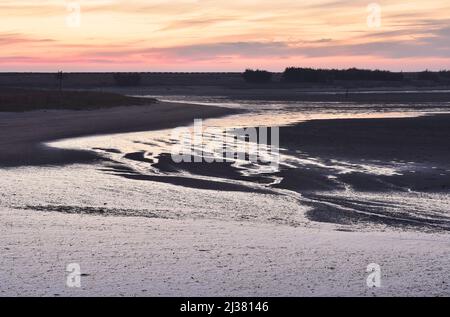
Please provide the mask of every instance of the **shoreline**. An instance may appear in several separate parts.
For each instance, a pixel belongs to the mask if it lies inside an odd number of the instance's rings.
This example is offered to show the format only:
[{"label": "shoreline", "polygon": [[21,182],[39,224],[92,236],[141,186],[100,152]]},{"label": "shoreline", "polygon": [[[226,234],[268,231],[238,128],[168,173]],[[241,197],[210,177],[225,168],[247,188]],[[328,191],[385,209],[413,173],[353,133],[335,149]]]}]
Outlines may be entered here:
[{"label": "shoreline", "polygon": [[240,93],[232,94],[228,96],[231,99],[238,100],[242,98],[246,98],[257,101],[288,101],[311,102],[337,102],[360,103],[383,103],[387,104],[404,103],[413,103],[450,102],[450,92],[432,92],[428,93],[420,92],[413,92],[415,93],[405,92],[372,92],[358,93],[360,92],[350,90],[347,95],[346,91],[328,94],[322,93],[306,93],[302,92],[296,93],[282,93],[278,92],[261,94],[259,93],[254,94]]},{"label": "shoreline", "polygon": [[0,125],[2,129],[0,136],[0,166],[42,165],[51,164],[63,164],[79,162],[95,159],[95,155],[88,151],[76,151],[48,148],[44,143],[63,139],[99,135],[146,131],[174,128],[191,122],[195,119],[203,119],[219,117],[235,114],[242,111],[227,108],[201,105],[163,102],[156,102],[148,105],[117,107],[105,109],[85,110],[44,110],[16,113],[6,112],[0,113]]},{"label": "shoreline", "polygon": [[274,102],[278,101],[319,102],[338,102],[361,103],[384,103],[388,104],[403,103],[407,103],[412,104],[430,102],[439,102],[450,103],[450,92],[448,88],[444,89],[433,89],[432,87],[427,91],[418,89],[404,88],[399,88],[363,89],[352,88],[348,90],[348,95],[345,88],[337,89],[331,87],[327,89],[321,88],[278,88],[252,87],[238,88],[211,86],[176,86],[172,87],[158,86],[153,87],[119,88],[115,87],[103,88],[102,91],[107,91],[136,96],[144,95],[151,96],[192,96],[225,97],[231,100],[261,101]]}]

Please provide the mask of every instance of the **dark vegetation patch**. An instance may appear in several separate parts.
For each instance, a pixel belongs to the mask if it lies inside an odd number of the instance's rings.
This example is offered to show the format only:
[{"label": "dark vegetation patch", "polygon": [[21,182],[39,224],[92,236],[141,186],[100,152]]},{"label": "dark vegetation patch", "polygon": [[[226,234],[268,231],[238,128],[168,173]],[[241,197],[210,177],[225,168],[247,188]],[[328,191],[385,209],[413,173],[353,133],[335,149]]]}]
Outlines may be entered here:
[{"label": "dark vegetation patch", "polygon": [[124,106],[148,105],[157,101],[155,99],[131,97],[113,93],[86,91],[69,91],[22,89],[10,88],[0,88],[0,112],[18,112],[38,110],[48,110],[52,109],[57,110],[86,110]]},{"label": "dark vegetation patch", "polygon": [[264,70],[254,70],[248,69],[244,72],[243,76],[244,80],[249,83],[268,83],[272,81],[272,73]]},{"label": "dark vegetation patch", "polygon": [[401,81],[405,79],[403,73],[396,73],[388,71],[376,70],[368,70],[352,68],[343,70],[331,69],[321,69],[303,68],[289,67],[284,71],[282,79],[286,82],[302,82],[323,83],[332,82],[336,80],[339,81],[353,80],[370,81]]}]

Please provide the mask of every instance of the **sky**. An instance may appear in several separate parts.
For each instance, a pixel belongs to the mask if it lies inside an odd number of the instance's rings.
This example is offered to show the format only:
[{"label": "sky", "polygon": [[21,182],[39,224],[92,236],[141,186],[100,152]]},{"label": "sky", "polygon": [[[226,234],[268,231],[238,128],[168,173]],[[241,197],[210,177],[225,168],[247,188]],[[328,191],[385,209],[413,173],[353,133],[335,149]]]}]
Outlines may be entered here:
[{"label": "sky", "polygon": [[308,0],[72,0],[0,0],[0,71],[152,71],[241,71],[247,68],[257,68],[280,72],[289,66],[331,68],[347,68],[352,67],[406,71],[450,69],[450,0],[444,0]]}]

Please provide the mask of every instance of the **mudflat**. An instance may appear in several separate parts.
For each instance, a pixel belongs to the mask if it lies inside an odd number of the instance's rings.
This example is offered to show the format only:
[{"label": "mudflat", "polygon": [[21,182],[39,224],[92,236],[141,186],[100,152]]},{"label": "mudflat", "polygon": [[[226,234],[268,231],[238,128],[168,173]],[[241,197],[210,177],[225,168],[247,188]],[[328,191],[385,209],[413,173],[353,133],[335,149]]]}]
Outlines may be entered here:
[{"label": "mudflat", "polygon": [[0,165],[7,166],[71,163],[95,158],[92,153],[79,151],[46,148],[42,143],[54,140],[84,136],[154,130],[169,128],[191,123],[194,119],[216,117],[223,116],[237,111],[225,108],[178,103],[154,102],[147,105],[120,107],[103,109],[72,111],[66,110],[45,110],[17,113],[4,112],[0,114],[0,126],[1,130],[0,139]]}]

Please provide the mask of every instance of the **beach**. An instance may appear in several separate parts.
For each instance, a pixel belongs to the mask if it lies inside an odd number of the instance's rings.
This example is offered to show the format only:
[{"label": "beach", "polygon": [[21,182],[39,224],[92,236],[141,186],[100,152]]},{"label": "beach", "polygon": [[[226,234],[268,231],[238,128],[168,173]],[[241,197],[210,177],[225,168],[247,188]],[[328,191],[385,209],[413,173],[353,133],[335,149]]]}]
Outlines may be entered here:
[{"label": "beach", "polygon": [[[203,220],[171,220],[71,215],[1,209],[2,247],[0,282],[0,296],[207,296],[371,296],[449,296],[448,235],[411,233],[388,233],[340,232],[328,229],[313,229]],[[80,263],[82,273],[81,288],[66,288],[65,283],[66,267],[67,263]],[[378,262],[382,269],[382,288],[367,288],[367,265]]]},{"label": "beach", "polygon": [[[92,1],[0,1],[0,194],[0,298],[18,307],[15,297],[49,297],[67,302],[80,297],[143,297],[151,313],[202,313],[206,315],[295,312],[302,313],[310,301],[313,313],[323,306],[315,298],[363,297],[372,301],[379,297],[450,297],[450,0],[360,1],[329,0],[301,1]],[[348,301],[339,300],[327,307],[335,309]]]},{"label": "beach", "polygon": [[[450,134],[446,103],[415,106],[406,101],[394,106],[377,105],[286,103],[245,103],[238,108],[231,97],[219,107],[216,100],[200,105],[186,97],[186,102],[161,101],[150,105],[76,111],[54,110],[17,113],[0,113],[1,136],[0,175],[2,190],[0,204],[1,223],[0,296],[379,296],[449,296],[449,253],[449,154],[447,141]],[[169,158],[171,128],[192,125],[195,118],[204,118],[207,126],[226,127],[230,125],[258,127],[270,123],[280,126],[281,163],[278,170],[267,173],[264,165],[189,163],[176,164]],[[80,289],[66,286],[66,266],[72,263],[80,264],[82,273]],[[381,267],[381,288],[367,287],[367,267],[374,263]],[[409,105],[412,110],[398,113]]]}]

